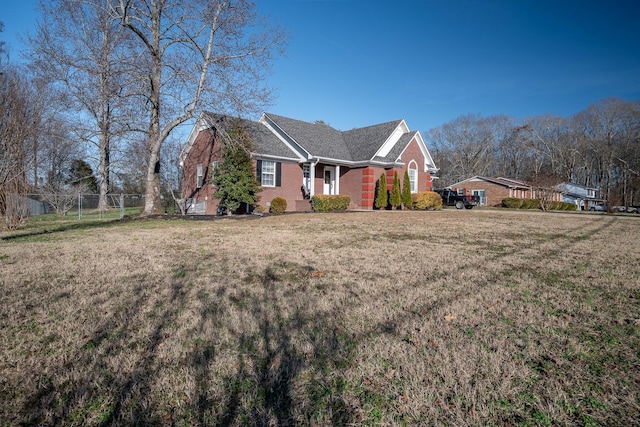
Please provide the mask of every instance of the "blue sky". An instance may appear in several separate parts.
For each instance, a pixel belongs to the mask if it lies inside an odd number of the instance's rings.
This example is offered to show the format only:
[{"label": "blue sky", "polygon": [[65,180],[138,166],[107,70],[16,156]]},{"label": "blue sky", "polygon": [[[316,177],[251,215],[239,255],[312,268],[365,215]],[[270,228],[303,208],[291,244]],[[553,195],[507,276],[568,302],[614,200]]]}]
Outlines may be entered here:
[{"label": "blue sky", "polygon": [[[520,0],[516,1],[426,0],[257,0],[258,10],[286,28],[292,37],[285,57],[277,57],[269,84],[277,88],[275,101],[266,111],[306,121],[322,120],[336,128],[344,130],[404,118],[411,129],[425,132],[465,114],[506,114],[521,118],[545,114],[571,116],[606,96],[640,101],[640,2],[616,0]],[[15,38],[26,31],[33,31],[35,0],[3,0],[0,13],[5,29],[0,38],[7,43],[13,60],[19,59],[21,46]]]}]

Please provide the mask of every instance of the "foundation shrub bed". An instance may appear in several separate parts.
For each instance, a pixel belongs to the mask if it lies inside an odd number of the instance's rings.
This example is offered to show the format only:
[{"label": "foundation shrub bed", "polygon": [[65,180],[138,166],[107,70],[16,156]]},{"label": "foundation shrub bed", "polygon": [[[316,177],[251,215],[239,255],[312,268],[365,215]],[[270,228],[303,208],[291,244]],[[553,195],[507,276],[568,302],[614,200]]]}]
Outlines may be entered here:
[{"label": "foundation shrub bed", "polygon": [[[506,208],[515,209],[529,209],[531,210],[540,209],[540,200],[535,199],[506,198],[502,200],[502,207]],[[563,211],[573,211],[577,210],[577,205],[570,203],[554,201],[550,205],[550,210]]]},{"label": "foundation shrub bed", "polygon": [[550,210],[563,211],[576,211],[577,209],[577,205],[573,203],[563,202],[553,201],[550,206]]},{"label": "foundation shrub bed", "polygon": [[351,201],[350,197],[345,195],[314,195],[312,198],[312,207],[315,212],[345,211],[348,207]]},{"label": "foundation shrub bed", "polygon": [[506,208],[515,209],[519,209],[522,205],[523,200],[518,198],[506,198],[502,200],[502,207]]}]

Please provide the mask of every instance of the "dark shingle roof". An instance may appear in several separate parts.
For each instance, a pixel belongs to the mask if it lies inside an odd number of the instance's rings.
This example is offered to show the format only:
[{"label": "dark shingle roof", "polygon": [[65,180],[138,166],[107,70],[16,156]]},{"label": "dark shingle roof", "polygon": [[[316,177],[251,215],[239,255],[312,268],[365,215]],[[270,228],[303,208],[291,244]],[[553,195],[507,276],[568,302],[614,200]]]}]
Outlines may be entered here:
[{"label": "dark shingle roof", "polygon": [[[398,120],[356,129],[343,132],[345,143],[352,154],[354,161],[371,160],[387,139],[402,121]],[[395,161],[395,157],[389,161]]]},{"label": "dark shingle roof", "polygon": [[[337,130],[323,123],[311,123],[267,113],[267,117],[273,121],[280,129],[292,138],[308,152],[313,156],[357,162],[358,161],[371,161],[378,150],[401,122],[400,120],[344,131]],[[398,157],[393,158],[391,153],[381,161],[393,162]],[[405,143],[399,150],[398,154],[406,147]],[[396,146],[392,151],[396,152]]]},{"label": "dark shingle roof", "polygon": [[[398,120],[345,131],[339,131],[321,122],[311,123],[293,119],[265,112],[266,117],[278,128],[311,156],[353,162],[359,162],[376,161],[386,163],[394,163],[409,143],[416,132],[405,133],[385,157],[375,156],[378,151],[402,121]],[[238,121],[244,127],[255,144],[255,151],[259,155],[298,159],[300,154],[290,148],[279,139],[275,134],[262,123],[225,115],[205,112],[204,116],[209,123],[221,130],[228,131],[234,121]]]},{"label": "dark shingle roof", "polygon": [[346,160],[352,160],[351,155],[343,140],[341,132],[323,123],[311,123],[267,113],[267,117],[271,119],[280,129],[292,138],[312,156]]},{"label": "dark shingle roof", "polygon": [[277,138],[270,130],[260,123],[244,119],[218,114],[206,112],[207,119],[217,127],[223,130],[228,130],[234,121],[239,121],[246,130],[256,147],[255,148],[257,153],[263,155],[297,159],[297,155]]}]

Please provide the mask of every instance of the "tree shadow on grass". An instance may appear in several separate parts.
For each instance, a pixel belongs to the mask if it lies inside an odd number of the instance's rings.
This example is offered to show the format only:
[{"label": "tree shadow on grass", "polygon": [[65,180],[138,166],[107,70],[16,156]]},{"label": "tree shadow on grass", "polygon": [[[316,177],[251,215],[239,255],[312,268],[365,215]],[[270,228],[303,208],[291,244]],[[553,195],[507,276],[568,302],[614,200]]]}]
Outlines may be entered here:
[{"label": "tree shadow on grass", "polygon": [[[322,425],[328,420],[333,425],[345,425],[352,421],[352,414],[340,390],[330,383],[341,375],[340,368],[345,368],[356,348],[352,342],[346,343],[337,327],[339,307],[325,313],[316,312],[311,300],[300,301],[300,308],[285,307],[288,302],[277,297],[283,293],[279,288],[291,286],[287,279],[294,279],[301,287],[288,291],[303,294],[310,291],[303,284],[312,276],[313,268],[286,262],[266,268],[258,278],[259,292],[249,304],[247,310],[252,313],[258,327],[257,333],[240,332],[237,343],[239,357],[235,374],[223,378],[226,398],[222,411],[222,417],[214,424],[218,426],[243,425],[276,425],[281,426],[311,424],[320,420]],[[300,378],[304,370],[305,377],[312,375],[312,381],[304,381]],[[309,345],[302,348],[301,341]]]},{"label": "tree shadow on grass", "polygon": [[[114,425],[159,425],[165,422],[152,412],[152,406],[140,404],[157,369],[154,363],[158,347],[169,334],[168,327],[175,319],[179,309],[184,302],[186,294],[183,281],[173,281],[170,285],[170,292],[161,312],[156,314],[157,320],[144,344],[128,340],[130,332],[141,326],[135,316],[146,309],[149,297],[144,291],[144,284],[137,287],[126,304],[122,304],[110,315],[102,317],[98,322],[92,335],[83,337],[81,347],[67,350],[64,358],[66,362],[60,365],[47,368],[46,372],[42,372],[37,389],[25,401],[20,415],[25,416],[21,421],[15,420],[20,425],[79,425],[88,423],[101,426]],[[137,357],[134,369],[126,370],[107,365],[106,359],[118,353],[125,355],[130,351],[132,357]]]},{"label": "tree shadow on grass", "polygon": [[[188,298],[207,299],[203,293],[192,293],[188,285],[192,272],[169,281],[167,297],[156,301],[161,304],[149,316],[135,317],[138,313],[150,310],[149,297],[142,284],[113,313],[100,317],[92,335],[83,338],[81,348],[69,349],[64,363],[40,373],[39,383],[23,403],[21,412],[9,424],[35,425],[86,424],[103,425],[158,425],[187,424],[224,426],[239,425],[295,425],[299,424],[342,425],[364,422],[356,406],[371,393],[347,378],[345,372],[354,367],[359,344],[380,335],[405,343],[406,329],[415,321],[461,297],[459,288],[454,292],[445,291],[430,300],[417,301],[390,314],[384,321],[367,325],[357,337],[341,324],[349,308],[344,301],[324,310],[315,305],[323,299],[314,267],[288,262],[275,262],[270,266],[245,279],[250,282],[251,292],[243,294],[237,302],[254,327],[234,326],[227,322],[222,301],[230,299],[225,286],[215,284],[214,301],[205,303],[196,315],[201,325],[215,319],[216,325],[232,336],[238,358],[231,372],[221,374],[211,370],[219,356],[218,341],[221,332],[196,343],[186,351],[185,361],[194,377],[194,394],[182,403],[181,414],[175,416],[158,394],[150,392],[154,380],[162,368],[158,361],[159,347],[175,332],[172,328]],[[580,241],[602,232],[612,224],[609,220],[590,230],[568,230],[567,236],[557,236],[559,243],[535,255],[536,261],[559,256]],[[128,371],[108,366],[105,361],[114,353],[130,351],[135,359],[135,369]],[[471,293],[496,281],[514,266],[506,265],[490,274],[484,283],[476,283],[464,291]],[[414,282],[397,283],[397,291],[401,293],[430,279],[422,276]],[[144,328],[149,331],[139,343],[127,338],[130,331]],[[514,253],[486,253],[483,262],[499,260]],[[378,289],[372,288],[367,299],[385,299]],[[103,404],[103,410],[89,420],[92,405]],[[387,410],[388,396],[382,396],[379,410]],[[513,414],[505,414],[506,419],[515,419]],[[214,390],[215,379],[221,390]],[[416,345],[412,340],[406,340],[407,345]],[[469,268],[483,268],[480,263]]]}]

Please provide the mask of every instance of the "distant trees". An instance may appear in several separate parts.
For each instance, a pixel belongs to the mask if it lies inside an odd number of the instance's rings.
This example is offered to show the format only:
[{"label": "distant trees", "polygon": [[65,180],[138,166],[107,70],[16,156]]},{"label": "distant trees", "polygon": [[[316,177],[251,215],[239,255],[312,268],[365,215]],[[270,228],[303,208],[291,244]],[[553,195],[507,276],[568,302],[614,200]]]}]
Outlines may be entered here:
[{"label": "distant trees", "polygon": [[40,79],[51,81],[65,99],[63,115],[68,117],[75,144],[92,145],[98,155],[99,208],[103,209],[108,206],[106,197],[111,188],[112,155],[116,140],[134,127],[140,107],[135,105],[139,100],[135,98],[137,88],[133,83],[135,72],[135,57],[131,56],[131,38],[112,17],[110,12],[111,0],[53,0],[39,3],[41,18],[37,25],[37,33],[29,39],[32,66]]},{"label": "distant trees", "polygon": [[35,161],[33,148],[34,140],[34,129],[32,123],[38,121],[37,112],[32,109],[32,99],[34,95],[23,76],[14,68],[4,68],[0,74],[0,212],[6,219],[6,226],[11,229],[19,227],[25,219],[27,215],[24,197],[28,191],[27,173],[33,166]]},{"label": "distant trees", "polygon": [[613,204],[640,205],[640,102],[609,98],[595,103],[573,116],[568,118],[546,115],[520,120],[507,116],[497,116],[485,117],[470,115],[463,116],[430,131],[425,139],[432,148],[433,157],[440,169],[439,184],[444,187],[475,175],[498,176],[535,182],[546,181],[551,177],[599,189],[601,196]]},{"label": "distant trees", "polygon": [[[257,111],[271,99],[271,92],[264,82],[273,53],[284,46],[287,37],[280,29],[271,26],[257,14],[254,3],[248,0],[135,0],[53,0],[40,3],[41,17],[36,34],[29,39],[31,48],[31,66],[40,80],[52,82],[59,91],[66,111],[58,112],[69,117],[72,140],[85,147],[96,160],[101,205],[106,205],[106,195],[112,188],[114,175],[121,187],[136,188],[140,164],[144,164],[143,189],[146,194],[145,213],[162,211],[162,164],[171,160],[161,148],[178,126],[192,119],[204,108],[240,114]],[[144,159],[135,158],[134,168],[126,161],[114,167],[114,161],[130,153],[144,153]]]}]

